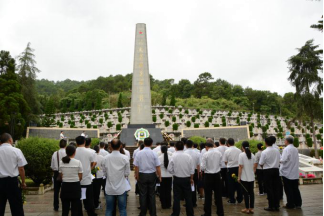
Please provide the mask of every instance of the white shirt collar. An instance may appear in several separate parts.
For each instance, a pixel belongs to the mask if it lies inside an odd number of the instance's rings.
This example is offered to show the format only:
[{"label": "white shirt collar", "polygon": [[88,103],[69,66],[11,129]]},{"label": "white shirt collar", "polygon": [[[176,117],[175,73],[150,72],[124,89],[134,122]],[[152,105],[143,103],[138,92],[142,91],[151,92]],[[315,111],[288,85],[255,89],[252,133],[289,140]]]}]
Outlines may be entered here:
[{"label": "white shirt collar", "polygon": [[3,146],[11,146],[11,147],[13,146],[9,143],[4,143],[0,145]]}]

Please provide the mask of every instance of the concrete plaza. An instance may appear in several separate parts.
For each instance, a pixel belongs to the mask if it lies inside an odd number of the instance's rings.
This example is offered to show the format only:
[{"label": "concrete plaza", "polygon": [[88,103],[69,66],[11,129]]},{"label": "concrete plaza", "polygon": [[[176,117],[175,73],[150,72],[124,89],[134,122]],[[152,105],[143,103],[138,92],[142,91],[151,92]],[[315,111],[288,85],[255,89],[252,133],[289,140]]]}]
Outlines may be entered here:
[{"label": "concrete plaza", "polygon": [[[307,216],[316,216],[323,215],[323,184],[315,184],[313,185],[301,185],[300,189],[303,201],[303,205],[301,210],[288,210],[281,208],[279,212],[267,212],[262,209],[267,206],[266,196],[257,196],[257,190],[255,190],[256,197],[255,202],[255,211],[254,215],[270,216],[275,215]],[[61,215],[61,208],[59,212],[53,212],[53,191],[47,193],[44,195],[31,195],[27,196],[27,202],[24,206],[25,214],[27,216],[48,216],[52,215],[57,216]],[[135,182],[132,171],[131,177],[132,189],[129,193],[127,209],[128,215],[139,215],[139,211],[137,207],[139,206],[139,197],[136,197],[134,192],[135,188]],[[239,211],[244,208],[244,203],[233,205],[226,204],[226,199],[223,199],[225,214],[228,216],[245,215]],[[169,209],[166,210],[162,209],[158,197],[157,198],[157,216],[169,216],[173,210]],[[203,206],[204,200],[198,200],[198,207],[194,209],[195,215],[199,216],[203,214]],[[105,215],[105,200],[103,195],[101,195],[101,202],[103,209],[95,211],[100,215]],[[6,216],[12,215],[10,213],[9,202],[6,209]],[[212,213],[216,216],[216,207],[213,205]],[[181,215],[185,215],[185,208],[181,207]],[[285,197],[283,202],[281,202],[281,207],[285,202]],[[88,215],[85,211],[83,215]]]}]

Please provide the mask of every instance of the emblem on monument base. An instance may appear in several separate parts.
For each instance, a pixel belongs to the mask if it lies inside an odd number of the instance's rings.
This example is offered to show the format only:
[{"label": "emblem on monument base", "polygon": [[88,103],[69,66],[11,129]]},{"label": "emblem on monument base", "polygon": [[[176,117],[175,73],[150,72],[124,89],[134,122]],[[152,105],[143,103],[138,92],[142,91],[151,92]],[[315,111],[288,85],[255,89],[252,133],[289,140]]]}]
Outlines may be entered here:
[{"label": "emblem on monument base", "polygon": [[150,136],[149,131],[147,129],[141,128],[136,130],[134,135],[136,140],[141,141],[142,139],[142,141],[146,138]]}]

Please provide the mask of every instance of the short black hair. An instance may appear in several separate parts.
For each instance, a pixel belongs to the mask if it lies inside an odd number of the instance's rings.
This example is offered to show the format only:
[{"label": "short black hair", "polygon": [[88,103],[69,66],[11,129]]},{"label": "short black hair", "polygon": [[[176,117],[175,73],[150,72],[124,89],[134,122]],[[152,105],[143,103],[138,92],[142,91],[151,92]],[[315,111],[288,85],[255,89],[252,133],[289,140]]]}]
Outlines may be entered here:
[{"label": "short black hair", "polygon": [[91,138],[86,138],[86,142],[85,146],[89,146],[91,143]]},{"label": "short black hair", "polygon": [[65,139],[61,139],[59,143],[60,148],[65,148],[67,144],[67,141]]},{"label": "short black hair", "polygon": [[207,147],[212,148],[214,147],[214,144],[209,142],[207,142],[206,145]]},{"label": "short black hair", "polygon": [[225,145],[226,143],[226,139],[225,138],[221,138],[220,137],[219,142],[221,145]]},{"label": "short black hair", "polygon": [[161,143],[159,142],[157,142],[156,145],[157,146],[161,145]]},{"label": "short black hair", "polygon": [[121,145],[121,141],[118,139],[113,139],[111,142],[111,148],[114,150],[118,150],[119,149]]},{"label": "short black hair", "polygon": [[196,143],[195,142],[193,146],[195,147],[193,148],[198,148],[198,144]]},{"label": "short black hair", "polygon": [[273,139],[271,137],[267,137],[266,139],[265,137],[265,141],[266,145],[271,146],[273,145]]},{"label": "short black hair", "polygon": [[181,141],[177,141],[179,142],[176,142],[175,146],[177,150],[183,150],[184,148],[184,143]]},{"label": "short black hair", "polygon": [[184,143],[186,143],[188,139],[189,138],[183,137],[182,136],[181,141]]},{"label": "short black hair", "polygon": [[191,140],[187,140],[186,144],[187,148],[192,148],[193,146],[193,141]]},{"label": "short black hair", "polygon": [[205,143],[200,143],[199,147],[200,145],[200,150],[204,149],[206,145]]},{"label": "short black hair", "polygon": [[272,144],[274,144],[276,143],[276,137],[274,136],[269,136],[270,140],[271,138]]},{"label": "short black hair", "polygon": [[258,143],[257,146],[258,150],[262,150],[263,144],[262,143]]},{"label": "short black hair", "polygon": [[100,142],[100,148],[104,148],[105,147],[105,143],[104,142]]},{"label": "short black hair", "polygon": [[171,147],[175,146],[175,142],[173,141],[171,141],[170,144],[170,146],[173,146]]},{"label": "short black hair", "polygon": [[216,147],[219,147],[220,143],[216,141],[215,144]]},{"label": "short black hair", "polygon": [[144,145],[147,146],[151,146],[153,142],[152,138],[148,137],[144,139]]},{"label": "short black hair", "polygon": [[94,148],[94,150],[97,152],[95,153],[99,153],[100,150],[99,145],[95,145]]},{"label": "short black hair", "polygon": [[3,143],[7,143],[11,138],[12,140],[12,136],[8,133],[4,133],[1,135],[0,142]]},{"label": "short black hair", "polygon": [[227,141],[227,143],[231,146],[232,146],[236,143],[235,142],[233,138],[229,138]]},{"label": "short black hair", "polygon": [[79,137],[76,137],[76,140],[75,138],[77,145],[81,145],[85,144],[85,137],[81,136],[77,136]]}]

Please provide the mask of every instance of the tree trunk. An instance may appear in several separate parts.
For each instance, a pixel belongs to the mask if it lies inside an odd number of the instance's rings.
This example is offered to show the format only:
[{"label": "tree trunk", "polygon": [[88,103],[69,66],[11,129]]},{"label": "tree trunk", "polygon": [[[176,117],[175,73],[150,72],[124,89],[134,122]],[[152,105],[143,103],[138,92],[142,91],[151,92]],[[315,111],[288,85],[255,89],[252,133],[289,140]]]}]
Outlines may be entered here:
[{"label": "tree trunk", "polygon": [[318,160],[319,157],[317,147],[317,142],[315,133],[316,133],[314,125],[314,121],[312,117],[311,119],[311,123],[313,132],[314,148],[315,152],[315,156]]}]

